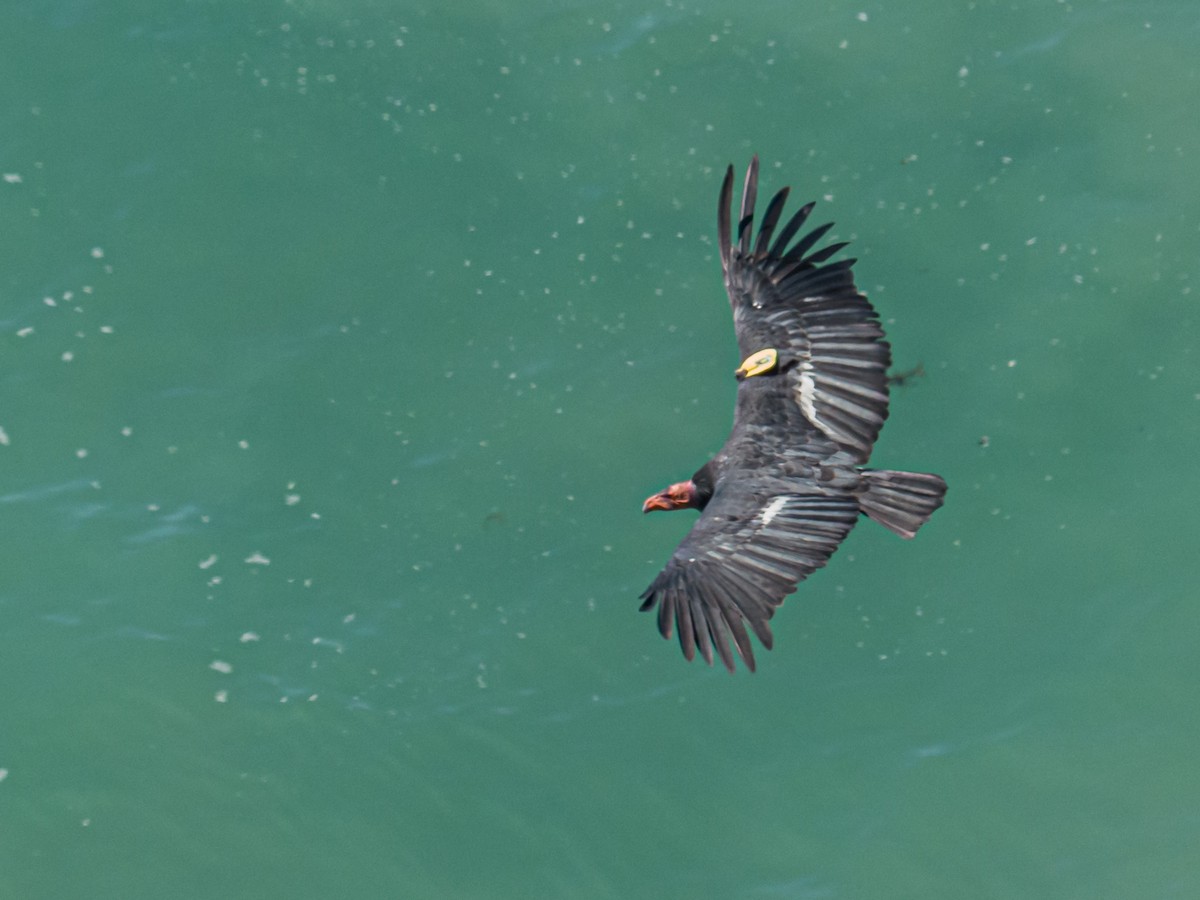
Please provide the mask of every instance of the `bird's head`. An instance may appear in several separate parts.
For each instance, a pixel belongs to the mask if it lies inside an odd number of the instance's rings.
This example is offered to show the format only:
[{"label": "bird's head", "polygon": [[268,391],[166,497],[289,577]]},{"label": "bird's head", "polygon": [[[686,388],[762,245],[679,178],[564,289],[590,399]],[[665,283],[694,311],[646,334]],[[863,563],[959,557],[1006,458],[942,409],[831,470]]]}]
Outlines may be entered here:
[{"label": "bird's head", "polygon": [[643,508],[644,513],[656,510],[674,510],[686,508],[702,508],[698,490],[694,481],[690,480],[673,484],[664,490],[651,496],[644,501]]}]

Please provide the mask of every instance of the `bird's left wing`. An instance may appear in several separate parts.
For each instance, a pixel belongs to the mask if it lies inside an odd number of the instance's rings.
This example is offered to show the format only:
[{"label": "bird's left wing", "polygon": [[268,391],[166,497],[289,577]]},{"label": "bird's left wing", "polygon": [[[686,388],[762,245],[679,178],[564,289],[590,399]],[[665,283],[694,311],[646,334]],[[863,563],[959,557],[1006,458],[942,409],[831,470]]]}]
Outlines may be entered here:
[{"label": "bird's left wing", "polygon": [[759,162],[755,156],[747,172],[735,235],[731,221],[733,169],[729,166],[721,190],[718,209],[718,238],[721,260],[739,344],[743,357],[773,348],[792,367],[786,372],[793,398],[809,422],[853,456],[856,463],[865,464],[888,412],[887,368],[890,364],[890,349],[873,307],[855,285],[852,271],[853,259],[825,262],[846,244],[838,243],[812,250],[832,225],[820,226],[792,243],[813,209],[812,202],[799,209],[776,234],[789,189],[781,189],[766,206],[756,240],[753,231]]},{"label": "bird's left wing", "polygon": [[708,664],[712,664],[714,650],[728,670],[734,671],[734,650],[752,672],[756,667],[747,624],[768,651],[774,642],[768,622],[787,595],[794,591],[798,583],[826,562],[856,522],[860,512],[854,497],[811,494],[755,492],[750,485],[732,484],[719,489],[660,574],[641,596],[643,612],[658,605],[658,629],[668,639],[676,628],[685,658],[693,660],[697,647]]}]

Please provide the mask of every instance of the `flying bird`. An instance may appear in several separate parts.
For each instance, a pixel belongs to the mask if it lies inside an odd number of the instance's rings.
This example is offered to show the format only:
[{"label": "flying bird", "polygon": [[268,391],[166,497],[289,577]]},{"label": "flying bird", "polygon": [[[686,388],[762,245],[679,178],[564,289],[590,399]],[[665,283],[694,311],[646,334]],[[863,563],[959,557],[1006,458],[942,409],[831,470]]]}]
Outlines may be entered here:
[{"label": "flying bird", "polygon": [[776,234],[789,190],[785,187],[768,203],[755,239],[752,231],[758,182],[758,156],[748,166],[735,233],[730,222],[734,172],[729,166],[719,196],[717,242],[742,363],[734,373],[738,382],[734,424],[725,445],[688,480],[674,484],[644,501],[643,512],[692,508],[702,513],[659,575],[641,596],[643,612],[657,608],[658,629],[666,639],[676,632],[685,657],[692,661],[697,650],[711,666],[714,655],[733,673],[737,653],[751,672],[756,667],[750,631],[768,651],[774,643],[769,621],[786,596],[813,571],[824,566],[862,514],[904,538],[911,538],[943,502],[947,483],[938,475],[864,468],[888,412],[889,348],[875,310],[853,281],[853,258],[826,262],[847,244],[837,243],[813,250],[833,224],[818,226],[793,243],[815,205],[803,205]]}]

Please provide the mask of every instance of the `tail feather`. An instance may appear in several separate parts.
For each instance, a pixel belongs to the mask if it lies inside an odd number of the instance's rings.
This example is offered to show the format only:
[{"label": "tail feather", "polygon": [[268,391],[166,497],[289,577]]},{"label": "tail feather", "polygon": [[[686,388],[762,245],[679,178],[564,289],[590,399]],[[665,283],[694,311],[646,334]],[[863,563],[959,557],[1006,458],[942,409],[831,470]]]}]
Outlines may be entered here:
[{"label": "tail feather", "polygon": [[904,472],[889,470],[864,470],[863,475],[865,488],[859,497],[860,509],[870,518],[907,540],[914,537],[918,530],[943,503],[947,487],[945,481],[939,476],[932,474]]}]

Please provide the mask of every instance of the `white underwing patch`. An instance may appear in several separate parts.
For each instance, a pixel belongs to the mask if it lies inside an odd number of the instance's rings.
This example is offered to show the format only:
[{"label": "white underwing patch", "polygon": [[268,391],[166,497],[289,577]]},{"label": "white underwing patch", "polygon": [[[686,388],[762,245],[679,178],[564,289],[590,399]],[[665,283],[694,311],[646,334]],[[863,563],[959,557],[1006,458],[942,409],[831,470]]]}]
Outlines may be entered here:
[{"label": "white underwing patch", "polygon": [[810,421],[829,437],[834,437],[836,433],[825,423],[818,416],[815,404],[816,384],[811,371],[813,366],[808,362],[803,362],[799,385],[799,402],[803,413]]},{"label": "white underwing patch", "polygon": [[769,524],[783,508],[786,503],[788,498],[785,496],[779,496],[772,500],[763,511],[762,516],[762,522],[764,526]]}]

